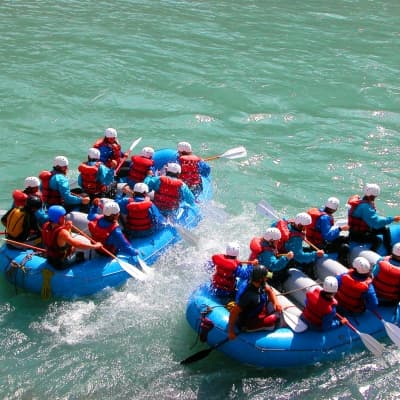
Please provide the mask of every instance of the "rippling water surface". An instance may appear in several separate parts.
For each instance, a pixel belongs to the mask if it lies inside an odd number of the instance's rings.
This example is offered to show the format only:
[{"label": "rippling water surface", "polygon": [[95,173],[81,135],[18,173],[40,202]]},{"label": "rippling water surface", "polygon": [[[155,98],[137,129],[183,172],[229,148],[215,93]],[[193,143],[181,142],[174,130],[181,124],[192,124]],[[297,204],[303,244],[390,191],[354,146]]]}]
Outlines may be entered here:
[{"label": "rippling water surface", "polygon": [[209,277],[203,265],[212,252],[222,250],[227,240],[238,239],[242,244],[242,255],[246,256],[249,239],[263,230],[268,222],[255,214],[255,203],[265,198],[282,214],[290,216],[335,194],[342,200],[342,215],[346,199],[368,181],[381,183],[382,193],[377,205],[380,211],[389,215],[399,214],[399,184],[398,179],[400,86],[398,57],[400,4],[397,0],[321,1],[159,1],[1,1],[0,6],[0,94],[2,154],[0,158],[0,208],[9,207],[11,190],[21,187],[24,178],[51,166],[53,156],[64,153],[71,160],[71,176],[76,176],[75,168],[84,158],[87,150],[109,125],[117,128],[124,149],[140,135],[144,146],[174,147],[178,141],[189,140],[198,154],[206,157],[243,144],[248,150],[248,158],[234,161],[221,159],[212,163],[215,194],[213,206],[196,232],[202,237],[198,250],[179,244],[155,264],[155,279],[142,285],[130,280],[125,287],[74,302],[58,301],[45,302],[33,295],[17,292],[8,283],[0,282],[0,397],[7,399],[129,399],[399,399],[399,352],[388,340],[384,363],[365,351],[336,363],[294,370],[263,370],[242,366],[215,351],[202,361],[184,368],[178,362],[200,348],[184,317],[186,300],[194,288]]}]

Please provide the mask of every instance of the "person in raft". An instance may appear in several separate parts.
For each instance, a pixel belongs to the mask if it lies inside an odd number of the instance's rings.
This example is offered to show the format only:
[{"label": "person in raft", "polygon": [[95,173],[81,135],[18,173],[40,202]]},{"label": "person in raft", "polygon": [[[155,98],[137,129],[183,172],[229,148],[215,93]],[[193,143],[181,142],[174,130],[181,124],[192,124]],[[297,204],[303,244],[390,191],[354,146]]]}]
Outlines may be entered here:
[{"label": "person in raft", "polygon": [[69,162],[66,156],[56,156],[53,161],[53,171],[42,171],[39,176],[41,180],[41,189],[43,201],[47,207],[54,205],[62,205],[68,213],[73,210],[79,211],[84,206],[88,205],[90,201],[90,197],[86,195],[78,196],[72,193],[67,176],[67,173]]},{"label": "person in raft", "polygon": [[129,170],[127,178],[127,182],[130,188],[133,189],[136,183],[143,183],[146,177],[155,175],[156,171],[155,170],[153,157],[154,153],[154,148],[145,146],[141,151],[140,154],[133,155],[130,162],[129,166]]},{"label": "person in raft", "polygon": [[234,298],[236,293],[236,286],[237,278],[243,279],[247,279],[252,270],[242,264],[258,264],[258,260],[250,261],[240,261],[238,258],[240,251],[240,246],[238,242],[231,242],[227,244],[225,254],[217,253],[219,254],[214,254],[208,264],[214,271],[211,280],[211,287],[215,295],[222,298]]},{"label": "person in raft", "polygon": [[338,262],[348,267],[349,241],[348,237],[340,235],[341,231],[349,231],[349,225],[337,226],[335,223],[333,215],[338,209],[340,202],[336,197],[331,197],[326,200],[324,208],[311,208],[306,212],[311,216],[312,220],[311,224],[306,227],[306,237],[312,244],[328,253],[338,253]]},{"label": "person in raft", "polygon": [[279,229],[274,227],[266,228],[265,234],[261,237],[254,237],[250,243],[250,260],[258,260],[259,264],[266,266],[273,274],[271,281],[270,281],[272,285],[277,284],[286,278],[288,269],[291,261],[295,254],[291,251],[285,254],[278,254],[278,245],[281,238],[281,233]]},{"label": "person in raft", "polygon": [[95,200],[90,209],[88,217],[89,222],[88,227],[93,239],[96,241],[101,242],[105,249],[114,254],[121,253],[133,257],[137,255],[138,251],[132,246],[123,233],[119,224],[118,221],[120,214],[120,207],[114,200],[105,201],[103,208],[103,214],[97,214],[99,203]]},{"label": "person in raft", "polygon": [[369,261],[365,258],[360,256],[353,259],[352,268],[345,273],[341,274],[336,277],[338,281],[338,291],[335,296],[338,302],[338,306],[346,311],[353,313],[362,313],[367,309],[373,312],[377,311],[378,301],[373,283],[372,284],[371,267]]},{"label": "person in raft", "polygon": [[382,243],[382,239],[378,235],[383,235],[383,244],[386,250],[386,254],[391,254],[391,234],[387,225],[396,222],[400,222],[400,216],[388,217],[381,216],[377,213],[375,205],[375,199],[380,195],[380,185],[367,183],[364,187],[363,191],[364,195],[362,198],[358,195],[351,196],[348,201],[350,208],[348,212],[349,236],[349,240],[361,243],[371,243],[371,251],[377,251]]},{"label": "person in raft", "polygon": [[272,289],[267,283],[268,271],[266,267],[261,265],[254,265],[251,277],[247,283],[240,286],[236,297],[236,301],[234,305],[230,310],[228,326],[228,337],[231,341],[236,338],[236,327],[240,330],[249,332],[263,330],[274,330],[279,324],[282,311],[282,307],[279,303],[277,298]]},{"label": "person in raft", "polygon": [[373,283],[380,304],[390,305],[399,303],[400,299],[400,242],[393,244],[391,255],[383,257],[379,257],[372,269]]},{"label": "person in raft", "polygon": [[312,290],[307,291],[306,296],[306,304],[301,317],[311,329],[326,331],[337,328],[346,322],[345,319],[341,321],[336,317],[336,310],[337,302],[334,297],[338,290],[338,282],[336,277],[332,276],[327,276],[324,280],[322,289],[318,287]]},{"label": "person in raft", "polygon": [[179,208],[180,203],[184,202],[192,206],[195,204],[195,197],[186,184],[179,178],[181,171],[181,166],[176,163],[168,163],[166,166],[166,175],[162,176],[148,176],[144,181],[148,186],[150,191],[154,190],[154,203],[165,217],[174,213]]},{"label": "person in raft", "polygon": [[15,189],[12,194],[13,202],[12,207],[22,207],[26,205],[27,199],[31,196],[36,196],[42,199],[42,195],[39,189],[40,187],[40,179],[34,176],[30,176],[25,178],[24,183],[24,190],[19,189]]},{"label": "person in raft", "polygon": [[59,205],[53,205],[48,210],[48,215],[49,221],[43,225],[42,234],[43,245],[47,252],[47,260],[55,269],[62,270],[68,268],[73,264],[78,262],[83,261],[83,252],[76,252],[77,249],[86,250],[93,249],[98,250],[103,246],[99,242],[92,244],[85,238],[78,236],[72,238],[71,231],[72,224],[69,220],[68,223],[65,219],[66,212],[65,208]]},{"label": "person in raft", "polygon": [[203,188],[202,181],[202,177],[207,177],[210,175],[211,169],[208,163],[207,163],[198,156],[193,153],[191,144],[187,142],[179,142],[177,148],[178,153],[177,156],[177,163],[179,163],[181,167],[181,173],[180,178],[187,184],[189,188],[196,197],[202,192]]}]

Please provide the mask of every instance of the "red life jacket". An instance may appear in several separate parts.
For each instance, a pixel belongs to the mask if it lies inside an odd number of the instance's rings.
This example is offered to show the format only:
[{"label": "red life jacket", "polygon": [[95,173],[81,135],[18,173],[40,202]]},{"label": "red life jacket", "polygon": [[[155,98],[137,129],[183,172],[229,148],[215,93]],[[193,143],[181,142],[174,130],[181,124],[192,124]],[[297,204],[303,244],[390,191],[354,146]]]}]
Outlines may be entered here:
[{"label": "red life jacket", "polygon": [[43,243],[47,251],[47,256],[51,259],[62,261],[66,259],[71,253],[72,249],[71,245],[67,244],[65,246],[61,247],[57,244],[57,240],[59,232],[63,229],[66,229],[65,226],[58,226],[54,227],[50,221],[48,221],[43,225],[42,232],[42,237]]},{"label": "red life jacket", "polygon": [[99,194],[105,192],[107,187],[96,180],[99,168],[101,162],[99,161],[95,163],[95,164],[91,166],[84,162],[79,165],[78,169],[81,174],[82,183],[82,187],[85,192],[89,194]]},{"label": "red life jacket", "polygon": [[265,251],[270,251],[274,253],[276,256],[277,252],[277,248],[269,245],[269,244],[265,245],[264,246],[262,242],[267,243],[263,237],[255,237],[251,240],[250,244],[250,248],[251,252],[249,258],[250,261],[255,260],[258,256],[260,254]]},{"label": "red life jacket", "polygon": [[28,198],[28,195],[21,190],[17,189],[13,191],[12,195],[15,207],[24,207]]},{"label": "red life jacket", "polygon": [[62,172],[54,171],[56,170],[51,171],[43,170],[39,175],[41,182],[42,198],[43,202],[49,206],[54,205],[63,205],[64,201],[60,194],[59,190],[54,190],[49,187],[49,183],[51,178],[55,175]]},{"label": "red life jacket", "polygon": [[379,271],[378,275],[374,277],[373,282],[376,293],[378,297],[386,300],[395,301],[399,302],[400,298],[400,267],[395,266],[389,263],[390,255],[379,262]]},{"label": "red life jacket", "polygon": [[283,253],[286,252],[285,244],[290,238],[298,236],[304,239],[306,235],[302,232],[295,230],[294,231],[290,230],[289,225],[290,224],[294,223],[294,220],[286,220],[282,219],[277,222],[276,227],[280,230],[281,234],[281,238],[278,243],[277,248],[279,253]]},{"label": "red life jacket", "polygon": [[154,199],[154,203],[161,211],[168,210],[174,210],[179,207],[180,199],[180,189],[183,183],[183,181],[179,179],[175,179],[167,176],[160,176],[160,184],[159,191],[155,192]]},{"label": "red life jacket", "polygon": [[114,254],[116,254],[116,248],[112,245],[107,245],[106,243],[108,239],[111,234],[119,225],[117,221],[114,221],[104,228],[99,226],[99,221],[105,216],[101,215],[97,215],[96,218],[88,223],[88,228],[90,232],[93,239],[97,242],[101,242],[105,248]]},{"label": "red life jacket", "polygon": [[212,256],[212,261],[215,266],[215,272],[212,277],[212,284],[215,288],[224,290],[229,291],[234,291],[236,282],[235,275],[236,270],[239,264],[240,264],[237,259],[229,258],[223,254],[217,254]]},{"label": "red life jacket", "polygon": [[132,163],[128,174],[128,178],[136,182],[143,182],[151,168],[154,164],[154,160],[144,157],[140,155],[135,155],[131,157]]},{"label": "red life jacket", "polygon": [[338,291],[335,296],[337,300],[339,305],[343,307],[352,312],[360,313],[365,311],[366,308],[361,296],[368,291],[369,284],[372,282],[372,278],[370,277],[363,281],[358,281],[353,278],[354,269],[349,269],[348,273],[346,273],[341,277],[342,282],[340,287]]},{"label": "red life jacket", "polygon": [[334,220],[332,216],[323,211],[322,211],[317,208],[310,208],[307,212],[311,217],[312,221],[311,224],[306,227],[306,236],[308,240],[316,246],[319,247],[323,246],[324,242],[320,229],[319,231],[316,226],[319,219],[322,215],[329,215],[331,227],[334,223]]},{"label": "red life jacket", "polygon": [[375,208],[374,203],[361,199],[359,195],[353,195],[348,199],[348,203],[351,207],[348,213],[348,223],[351,231],[362,233],[364,233],[370,230],[370,228],[367,223],[363,220],[357,217],[354,217],[353,215],[355,211],[359,204],[363,203],[367,203],[373,206],[374,210]]},{"label": "red life jacket", "polygon": [[101,139],[97,140],[93,146],[94,148],[98,148],[99,149],[104,146],[110,148],[112,152],[112,157],[107,160],[106,159],[105,165],[110,168],[112,167],[112,160],[114,160],[117,162],[118,166],[121,160],[121,146],[117,139],[112,144],[105,141],[105,137]]},{"label": "red life jacket", "polygon": [[136,202],[134,199],[129,199],[129,203],[127,205],[127,212],[126,229],[130,231],[145,231],[151,229],[152,225],[152,220],[149,211],[153,203],[149,200],[145,200]]},{"label": "red life jacket", "polygon": [[192,155],[183,155],[179,157],[179,162],[181,166],[181,171],[180,178],[190,187],[198,186],[201,182],[201,177],[199,171],[199,167],[198,165],[201,160],[198,156]]},{"label": "red life jacket", "polygon": [[327,299],[321,295],[321,288],[315,288],[315,289],[306,293],[307,302],[306,306],[303,311],[303,315],[305,319],[311,323],[311,324],[321,328],[323,323],[324,316],[332,312],[333,306],[337,306],[337,302],[334,298],[330,299]]}]

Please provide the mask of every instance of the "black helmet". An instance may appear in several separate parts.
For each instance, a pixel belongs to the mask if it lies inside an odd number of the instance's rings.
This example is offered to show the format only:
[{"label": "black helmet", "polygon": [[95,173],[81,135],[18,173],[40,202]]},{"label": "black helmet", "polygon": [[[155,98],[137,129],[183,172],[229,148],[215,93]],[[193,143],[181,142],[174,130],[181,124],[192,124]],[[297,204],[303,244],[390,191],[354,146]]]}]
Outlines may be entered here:
[{"label": "black helmet", "polygon": [[42,200],[37,196],[29,196],[26,202],[26,207],[29,209],[40,209],[42,206]]},{"label": "black helmet", "polygon": [[267,277],[268,269],[263,265],[255,265],[254,264],[252,273],[251,278],[252,281],[258,281]]}]

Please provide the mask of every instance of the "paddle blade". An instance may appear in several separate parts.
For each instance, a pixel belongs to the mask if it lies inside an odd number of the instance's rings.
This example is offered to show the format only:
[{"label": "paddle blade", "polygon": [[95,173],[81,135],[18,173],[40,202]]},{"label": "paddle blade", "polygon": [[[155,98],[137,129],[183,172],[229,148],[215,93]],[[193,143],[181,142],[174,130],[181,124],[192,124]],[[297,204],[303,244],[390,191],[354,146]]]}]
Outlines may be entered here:
[{"label": "paddle blade", "polygon": [[219,158],[224,158],[233,159],[245,157],[247,156],[247,151],[245,147],[241,146],[234,148],[228,150],[219,156]]},{"label": "paddle blade", "polygon": [[263,202],[261,202],[257,204],[256,209],[257,212],[272,219],[279,220],[279,217],[263,204]]},{"label": "paddle blade", "polygon": [[173,225],[183,240],[189,244],[190,246],[197,247],[199,243],[199,238],[192,232],[178,224]]},{"label": "paddle blade", "polygon": [[137,256],[137,260],[141,270],[147,274],[151,275],[155,274],[154,273],[153,269],[148,266],[147,264],[141,257]]},{"label": "paddle blade", "polygon": [[292,314],[289,309],[285,309],[282,311],[284,320],[293,332],[298,333],[304,332],[304,331],[308,329],[308,327],[306,323],[300,319],[298,315]]},{"label": "paddle blade", "polygon": [[357,331],[364,345],[377,357],[382,357],[383,352],[385,348],[383,344],[379,342],[374,338],[371,335]]},{"label": "paddle blade", "polygon": [[129,152],[131,152],[136,145],[142,140],[142,137],[139,137],[139,138],[132,142],[132,143],[129,149]]},{"label": "paddle blade", "polygon": [[400,328],[396,325],[392,323],[382,320],[383,323],[387,334],[392,341],[399,347],[400,347]]},{"label": "paddle blade", "polygon": [[118,258],[114,258],[118,263],[130,276],[139,280],[142,281],[146,280],[146,274],[134,266]]},{"label": "paddle blade", "polygon": [[200,360],[208,356],[211,351],[215,349],[212,347],[198,352],[181,361],[180,364],[183,365],[187,365]]}]

